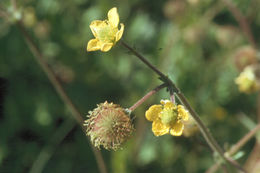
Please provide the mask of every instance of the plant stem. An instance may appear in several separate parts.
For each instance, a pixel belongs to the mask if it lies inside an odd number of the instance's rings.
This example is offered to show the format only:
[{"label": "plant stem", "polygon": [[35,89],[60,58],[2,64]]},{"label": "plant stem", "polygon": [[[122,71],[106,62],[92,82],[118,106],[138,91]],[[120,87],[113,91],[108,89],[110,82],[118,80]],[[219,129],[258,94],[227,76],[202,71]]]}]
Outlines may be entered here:
[{"label": "plant stem", "polygon": [[[40,51],[30,36],[25,29],[21,21],[18,21],[17,24],[18,29],[19,29],[23,36],[30,50],[34,56],[33,56],[38,63],[46,74],[51,83],[54,87],[58,94],[65,104],[70,110],[74,119],[75,119],[80,126],[83,132],[85,133],[86,129],[83,125],[84,121],[80,113],[72,102],[71,100],[66,93],[61,84],[57,79],[54,73],[48,65]],[[100,173],[107,173],[107,170],[101,152],[95,148],[90,144],[92,150],[93,150],[99,169]]]},{"label": "plant stem", "polygon": [[166,84],[162,84],[160,85],[149,92],[134,104],[134,105],[129,108],[130,111],[133,111],[139,106],[146,100],[151,96],[163,88],[166,87]]},{"label": "plant stem", "polygon": [[137,52],[131,47],[123,41],[121,41],[121,44],[129,50],[136,56],[145,64],[149,67],[161,77],[166,78],[166,76],[154,66],[141,55]]},{"label": "plant stem", "polygon": [[161,80],[177,95],[179,99],[189,112],[196,122],[200,130],[206,141],[212,150],[218,154],[221,158],[237,168],[238,169],[243,172],[245,172],[241,166],[235,161],[229,158],[224,155],[224,152],[213,137],[208,129],[203,123],[198,115],[193,109],[190,105],[185,97],[181,92],[179,88],[176,87],[172,80],[171,80],[164,74],[160,71],[154,66],[145,58],[135,50],[127,44],[125,42],[121,41],[121,44],[129,50],[145,64],[149,67],[156,73],[159,75]]},{"label": "plant stem", "polygon": [[170,98],[172,103],[175,104],[175,97],[174,92],[172,88],[173,87],[168,87],[170,94]]},{"label": "plant stem", "polygon": [[[258,137],[257,139],[254,146],[253,147],[253,148],[244,165],[245,169],[247,169],[247,170],[252,172],[255,166],[258,164],[260,152],[260,141]],[[257,104],[257,121],[259,125],[260,123],[260,92],[258,92],[257,102],[256,106]]]},{"label": "plant stem", "polygon": [[45,166],[55,152],[56,149],[68,134],[75,126],[76,123],[75,122],[72,118],[68,118],[62,125],[58,127],[58,128],[53,134],[50,138],[49,142],[43,147],[39,154],[35,159],[33,163],[29,172],[30,173],[42,173]]},{"label": "plant stem", "polygon": [[256,127],[249,132],[242,138],[233,146],[231,148],[227,153],[228,153],[228,155],[232,156],[234,154],[243,146],[253,137],[254,137],[254,136],[260,129],[260,125],[259,123]]},{"label": "plant stem", "polygon": [[[242,138],[233,146],[232,146],[230,150],[225,153],[225,155],[231,156],[233,155],[248,142],[251,138],[255,136],[255,135],[260,129],[260,125],[259,123],[256,127],[249,132]],[[216,172],[220,165],[218,164],[220,163],[216,163],[207,170],[206,173],[212,173]]]}]

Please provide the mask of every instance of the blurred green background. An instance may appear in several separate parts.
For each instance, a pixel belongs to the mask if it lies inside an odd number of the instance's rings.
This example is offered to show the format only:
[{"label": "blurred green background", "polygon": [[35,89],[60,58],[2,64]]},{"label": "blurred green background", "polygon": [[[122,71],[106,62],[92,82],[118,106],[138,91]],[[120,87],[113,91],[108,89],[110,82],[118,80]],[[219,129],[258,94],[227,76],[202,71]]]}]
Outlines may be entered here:
[{"label": "blurred green background", "polygon": [[[17,2],[18,8],[22,14],[22,18],[27,30],[34,39],[41,51],[63,85],[70,98],[84,116],[98,104],[105,101],[113,102],[127,108],[131,106],[147,92],[161,83],[156,75],[127,50],[119,44],[106,53],[100,52],[86,52],[86,46],[88,41],[93,38],[89,25],[92,20],[107,18],[107,10],[117,6],[121,22],[125,24],[125,30],[123,36],[124,41],[131,45],[171,78],[175,81],[216,138],[221,146],[227,149],[249,131],[256,121],[256,105],[257,93],[247,95],[239,93],[234,80],[239,74],[234,59],[238,56],[238,52],[250,46],[245,36],[230,12],[222,1],[202,0],[95,0],[25,0]],[[16,26],[0,18],[0,74],[1,80],[2,106],[0,120],[0,173],[23,173],[85,172],[94,173],[98,171],[94,156],[84,134],[72,118],[70,112],[59,97],[46,76],[31,54]],[[189,137],[173,137],[169,135],[155,137],[151,130],[151,123],[144,119],[144,112],[150,105],[159,103],[160,99],[168,99],[168,93],[163,89],[134,112],[135,117],[134,122],[136,130],[130,140],[125,143],[122,150],[116,151],[102,151],[109,172],[118,173],[140,173],[144,172],[155,173],[185,172],[189,173],[204,172],[215,163],[210,150],[200,133],[195,133]],[[260,41],[260,21],[259,0],[233,0],[243,14],[247,16],[257,43]],[[244,164],[256,140],[252,140],[242,149],[245,153],[239,162]],[[9,0],[1,0],[0,5],[11,12],[11,6]]]}]

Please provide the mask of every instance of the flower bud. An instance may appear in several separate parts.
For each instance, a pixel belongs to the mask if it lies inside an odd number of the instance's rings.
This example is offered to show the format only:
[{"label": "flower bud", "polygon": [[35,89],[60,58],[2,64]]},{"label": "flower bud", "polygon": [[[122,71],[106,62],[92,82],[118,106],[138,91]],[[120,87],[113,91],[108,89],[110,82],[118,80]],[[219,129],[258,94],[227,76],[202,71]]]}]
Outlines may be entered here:
[{"label": "flower bud", "polygon": [[134,129],[131,120],[129,116],[123,108],[116,104],[106,102],[99,104],[97,108],[96,108],[92,111],[89,112],[88,118],[90,118],[85,121],[86,131],[86,135],[89,136],[91,141],[95,147],[100,148],[100,146],[102,146],[106,149],[110,150],[111,149],[116,150],[120,147],[122,143],[128,139]]},{"label": "flower bud", "polygon": [[240,92],[243,92],[248,94],[254,92],[259,91],[260,89],[260,66],[258,65],[250,65],[245,68],[235,80],[235,82],[238,86]]}]

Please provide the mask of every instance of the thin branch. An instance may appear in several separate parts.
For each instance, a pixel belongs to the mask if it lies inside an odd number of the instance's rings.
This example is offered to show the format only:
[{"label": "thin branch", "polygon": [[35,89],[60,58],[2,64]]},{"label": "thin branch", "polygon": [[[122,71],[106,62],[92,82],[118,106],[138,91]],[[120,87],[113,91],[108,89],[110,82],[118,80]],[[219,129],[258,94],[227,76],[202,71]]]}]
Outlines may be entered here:
[{"label": "thin branch", "polygon": [[67,95],[60,83],[57,79],[54,73],[49,66],[45,60],[43,56],[38,48],[29,35],[25,29],[21,21],[20,21],[16,24],[23,35],[26,42],[29,48],[37,61],[40,65],[50,81],[51,82],[61,98],[65,103],[71,111],[73,116],[81,127],[83,131],[85,131],[85,127],[84,127],[82,122],[84,122],[84,121],[80,113]]},{"label": "thin branch", "polygon": [[[57,79],[54,73],[48,65],[40,51],[30,36],[25,29],[21,21],[18,21],[17,24],[18,29],[19,29],[23,36],[30,50],[34,56],[33,56],[38,63],[46,74],[51,83],[52,84],[62,100],[64,101],[65,105],[69,108],[71,112],[73,117],[81,127],[82,130],[85,134],[85,128],[83,125],[84,121],[80,113],[70,99],[64,90],[61,84]],[[95,148],[91,145],[90,145],[94,153],[99,169],[101,173],[107,173],[107,171],[101,152]]]},{"label": "thin branch", "polygon": [[218,163],[216,163],[208,169],[205,173],[214,173],[219,169],[220,165],[220,163],[216,162]]},{"label": "thin branch", "polygon": [[[260,124],[258,124],[254,129],[249,132],[242,138],[233,146],[232,146],[230,150],[225,153],[225,155],[231,156],[233,155],[241,149],[251,138],[255,136],[255,135],[260,129]],[[207,170],[206,173],[213,173],[217,171],[220,165],[219,163],[216,163]]]},{"label": "thin branch", "polygon": [[49,143],[48,143],[44,146],[39,154],[35,159],[29,172],[30,173],[42,173],[45,166],[55,151],[55,150],[64,139],[67,135],[75,126],[75,121],[70,118],[69,118],[59,127],[51,137]]},{"label": "thin branch", "polygon": [[128,49],[136,56],[144,63],[149,67],[161,77],[167,77],[153,65],[148,61],[140,54],[137,52],[131,47],[123,41],[121,41],[121,44]]},{"label": "thin branch", "polygon": [[172,103],[175,104],[175,97],[174,92],[172,88],[173,87],[168,87],[170,94],[170,98]]},{"label": "thin branch", "polygon": [[256,42],[254,38],[249,24],[247,20],[242,13],[236,6],[232,1],[233,0],[222,0],[224,4],[228,7],[229,10],[232,14],[239,24],[242,30],[247,38],[248,42],[253,46],[251,47],[257,48]]},{"label": "thin branch", "polygon": [[146,100],[154,94],[163,88],[166,87],[166,84],[161,84],[163,85],[160,85],[149,92],[134,104],[134,105],[129,108],[130,111],[133,111],[139,106]]},{"label": "thin branch", "polygon": [[259,129],[260,131],[260,124],[258,124],[255,128],[248,133],[241,139],[232,147],[231,148],[227,153],[228,153],[228,155],[232,156],[234,154],[242,147],[256,134]]},{"label": "thin branch", "polygon": [[[252,170],[257,163],[259,159],[258,160],[260,153],[260,143],[259,139],[257,139],[251,152],[246,161],[245,166],[244,164],[245,169],[250,170],[248,171],[252,171]],[[257,101],[257,119],[259,125],[260,123],[260,92],[258,92]]]}]

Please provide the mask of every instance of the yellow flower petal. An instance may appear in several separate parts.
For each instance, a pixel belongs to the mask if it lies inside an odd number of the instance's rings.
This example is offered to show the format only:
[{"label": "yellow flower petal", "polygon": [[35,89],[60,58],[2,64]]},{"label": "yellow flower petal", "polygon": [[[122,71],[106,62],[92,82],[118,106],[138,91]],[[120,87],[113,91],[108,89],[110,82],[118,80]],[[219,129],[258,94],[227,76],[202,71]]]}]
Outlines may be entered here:
[{"label": "yellow flower petal", "polygon": [[170,134],[174,136],[181,136],[184,128],[184,124],[180,121],[176,122],[172,125],[170,130]]},{"label": "yellow flower petal", "polygon": [[111,27],[117,27],[119,23],[119,16],[117,10],[117,8],[115,7],[111,9],[110,9],[108,13],[108,19],[109,23],[113,26]]},{"label": "yellow flower petal", "polygon": [[158,120],[159,114],[162,110],[162,106],[160,105],[154,105],[152,106],[146,111],[145,116],[147,120],[151,121],[155,121],[157,118]]},{"label": "yellow flower petal", "polygon": [[92,21],[90,25],[90,28],[95,38],[96,36],[97,38],[97,34],[100,29],[101,28],[105,26],[107,24],[103,21],[99,20],[94,20],[96,21]]},{"label": "yellow flower petal", "polygon": [[164,108],[174,109],[175,107],[175,105],[169,100],[161,100],[160,103],[164,105]]},{"label": "yellow flower petal", "polygon": [[101,49],[99,42],[97,39],[91,39],[88,43],[87,47],[87,51],[95,51]]},{"label": "yellow flower petal", "polygon": [[170,132],[169,131],[170,127],[163,124],[162,124],[160,120],[155,120],[157,121],[153,121],[152,126],[152,130],[155,136],[161,136],[166,134]]},{"label": "yellow flower petal", "polygon": [[176,105],[171,102],[167,102],[164,106],[164,108],[172,109],[176,109]]},{"label": "yellow flower petal", "polygon": [[120,29],[116,34],[116,41],[115,39],[116,42],[121,39],[121,38],[123,34],[124,28],[124,24],[121,23],[120,25]]},{"label": "yellow flower petal", "polygon": [[164,105],[168,102],[170,102],[170,100],[162,100],[159,102],[163,105]]},{"label": "yellow flower petal", "polygon": [[101,51],[106,52],[110,50],[112,48],[113,44],[114,43],[103,43],[101,46]]},{"label": "yellow flower petal", "polygon": [[178,107],[178,114],[179,112],[178,116],[182,118],[181,119],[184,121],[187,121],[189,118],[189,112],[183,107],[185,106],[180,105],[176,106]]}]

